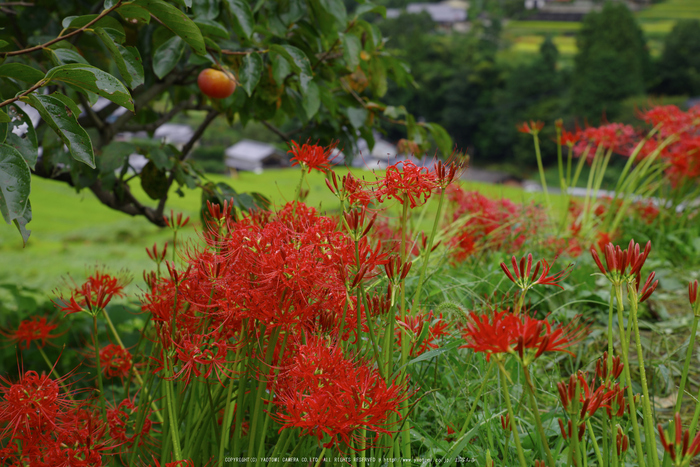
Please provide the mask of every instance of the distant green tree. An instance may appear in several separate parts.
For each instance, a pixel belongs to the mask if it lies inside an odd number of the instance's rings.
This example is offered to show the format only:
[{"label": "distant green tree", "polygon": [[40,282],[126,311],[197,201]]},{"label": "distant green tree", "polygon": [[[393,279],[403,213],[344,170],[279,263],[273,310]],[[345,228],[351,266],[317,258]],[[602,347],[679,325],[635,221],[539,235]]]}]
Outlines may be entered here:
[{"label": "distant green tree", "polygon": [[650,60],[643,33],[637,24],[630,10],[622,3],[606,3],[601,12],[591,12],[585,18],[577,39],[578,52],[575,58],[575,66],[571,86],[571,103],[573,112],[594,122],[598,122],[604,113],[610,118],[614,115],[623,99],[630,96],[645,93],[645,78],[649,75]]},{"label": "distant green tree", "polygon": [[679,21],[665,39],[663,51],[658,64],[658,81],[652,89],[657,93],[669,95],[700,95],[700,19]]}]

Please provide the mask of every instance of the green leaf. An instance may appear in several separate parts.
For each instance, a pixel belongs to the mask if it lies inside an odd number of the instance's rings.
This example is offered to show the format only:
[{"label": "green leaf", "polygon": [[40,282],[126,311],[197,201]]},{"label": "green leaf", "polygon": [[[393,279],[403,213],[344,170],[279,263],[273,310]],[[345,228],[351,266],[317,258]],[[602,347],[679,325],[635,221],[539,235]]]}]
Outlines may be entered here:
[{"label": "green leaf", "polygon": [[272,70],[273,78],[278,85],[282,85],[285,79],[291,71],[290,63],[283,56],[278,53],[272,52],[270,56],[272,64]]},{"label": "green leaf", "polygon": [[435,141],[439,149],[442,153],[444,157],[448,157],[452,153],[453,147],[452,140],[450,136],[444,128],[438,124],[434,123],[425,123],[425,125]]},{"label": "green leaf", "polygon": [[357,108],[349,107],[346,109],[346,113],[351,124],[355,129],[359,129],[364,126],[368,115],[368,111],[362,107]]},{"label": "green leaf", "polygon": [[4,123],[12,121],[11,120],[11,119],[4,111],[0,110],[0,123]]},{"label": "green leaf", "polygon": [[57,49],[45,49],[49,55],[49,57],[54,65],[54,66],[58,66],[67,64],[72,63],[81,63],[87,65],[89,64],[86,59],[77,52],[73,50],[65,48],[61,48]]},{"label": "green leaf", "polygon": [[8,128],[5,143],[18,151],[23,157],[29,166],[34,170],[38,156],[38,141],[35,129],[29,116],[17,105],[13,103],[10,105],[8,110],[11,121],[7,126]]},{"label": "green leaf", "polygon": [[347,15],[345,6],[342,0],[320,0],[320,3],[325,11],[331,15],[339,22],[344,26],[347,20]]},{"label": "green leaf", "polygon": [[403,106],[397,106],[399,107],[391,106],[387,106],[383,112],[386,117],[393,119],[397,119],[407,114],[407,109]]},{"label": "green leaf", "polygon": [[168,170],[173,168],[174,162],[172,158],[166,152],[166,151],[160,148],[151,148],[147,156],[156,166],[160,170]]},{"label": "green leaf", "polygon": [[116,10],[119,15],[126,21],[133,24],[148,24],[150,21],[150,15],[148,11],[136,5],[129,4],[127,5],[123,5]]},{"label": "green leaf", "polygon": [[2,40],[0,40],[0,48],[4,48],[6,46],[10,44],[6,41]]},{"label": "green leaf", "polygon": [[377,97],[383,97],[386,93],[388,88],[387,83],[387,79],[386,68],[382,59],[374,55],[370,62],[370,83],[373,90]]},{"label": "green leaf", "polygon": [[366,2],[363,4],[359,5],[355,11],[356,18],[365,13],[371,12],[379,14],[384,18],[386,18],[386,7],[381,5],[376,5],[370,2]]},{"label": "green leaf", "polygon": [[255,25],[253,14],[247,1],[243,0],[226,0],[232,15],[233,15],[234,21],[246,39],[250,39]]},{"label": "green leaf", "polygon": [[79,125],[73,112],[68,108],[64,102],[54,96],[31,94],[21,99],[36,109],[44,120],[57,134],[69,149],[73,158],[84,163],[90,167],[95,169],[95,160],[91,141],[86,131]]},{"label": "green leaf", "polygon": [[111,142],[110,144],[102,148],[102,153],[96,163],[101,174],[111,173],[121,168],[124,164],[125,159],[137,150],[133,144],[125,142]]},{"label": "green leaf", "polygon": [[15,226],[16,226],[22,237],[23,241],[23,247],[26,247],[31,231],[26,228],[28,223],[32,220],[32,212],[31,203],[29,199],[27,199],[26,204],[27,206],[23,214],[12,220]]},{"label": "green leaf", "polygon": [[225,39],[229,39],[230,35],[227,29],[221,24],[213,20],[204,18],[199,18],[194,20],[195,23],[199,28],[204,37],[211,36],[219,37]]},{"label": "green leaf", "polygon": [[7,77],[12,78],[29,83],[34,84],[38,82],[44,78],[44,74],[39,70],[27,65],[20,63],[7,63],[0,66],[0,77]]},{"label": "green leaf", "polygon": [[21,218],[27,208],[31,184],[31,174],[30,169],[23,157],[16,149],[4,143],[0,143],[0,210],[5,220],[9,225],[13,220]]},{"label": "green leaf", "polygon": [[349,69],[353,71],[358,67],[360,59],[359,55],[362,49],[361,41],[357,36],[350,34],[341,34],[341,42],[343,49],[343,55]]},{"label": "green leaf", "polygon": [[[310,62],[308,58],[304,52],[296,47],[289,45],[284,45],[280,46],[275,46],[274,50],[282,55],[295,67],[295,71],[298,69],[302,91],[306,91],[308,84],[312,79],[313,75]],[[270,50],[274,48],[271,45]]]},{"label": "green leaf", "polygon": [[308,85],[306,92],[303,93],[302,98],[302,105],[306,114],[307,118],[310,120],[318,111],[320,107],[320,98],[319,87],[314,81],[310,81]]},{"label": "green leaf", "polygon": [[205,55],[206,51],[204,41],[201,32],[195,23],[183,12],[177,8],[161,0],[135,0],[134,4],[145,8],[167,28],[180,37],[199,55]]},{"label": "green leaf", "polygon": [[46,79],[53,81],[58,81],[67,83],[97,94],[110,100],[132,111],[134,110],[134,106],[133,101],[126,87],[116,78],[110,74],[92,66],[81,64],[69,64],[53,68],[46,74]]},{"label": "green leaf", "polygon": [[[220,9],[220,0],[195,0],[192,7],[193,9],[192,11],[195,17],[199,19],[195,20],[196,23],[200,19],[214,20],[218,17]],[[202,31],[204,35],[204,31],[202,30]]]},{"label": "green leaf", "polygon": [[167,195],[168,189],[168,178],[165,172],[161,170],[159,170],[153,161],[149,161],[143,168],[140,174],[141,185],[145,193],[151,198],[157,201]]},{"label": "green leaf", "polygon": [[125,47],[115,42],[111,36],[102,28],[96,28],[95,33],[103,42],[109,51],[118,68],[121,75],[124,80],[131,89],[135,88],[144,83],[144,71],[139,52],[135,47]]},{"label": "green leaf", "polygon": [[161,79],[171,72],[173,68],[177,65],[183,53],[185,46],[185,44],[179,36],[174,36],[162,44],[155,52],[153,59],[153,69],[156,75]]},{"label": "green leaf", "polygon": [[252,94],[253,90],[260,80],[263,68],[263,61],[259,54],[253,53],[245,56],[240,70],[238,78],[243,88],[250,97]]}]

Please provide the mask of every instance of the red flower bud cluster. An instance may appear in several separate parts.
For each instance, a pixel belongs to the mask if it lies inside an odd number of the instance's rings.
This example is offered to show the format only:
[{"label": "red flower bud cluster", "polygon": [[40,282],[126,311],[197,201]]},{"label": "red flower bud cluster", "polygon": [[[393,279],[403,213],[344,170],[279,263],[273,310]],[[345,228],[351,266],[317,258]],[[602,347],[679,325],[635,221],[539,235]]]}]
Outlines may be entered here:
[{"label": "red flower bud cluster", "polygon": [[563,289],[559,283],[566,278],[569,274],[573,265],[570,266],[556,274],[550,276],[551,265],[545,260],[538,260],[535,264],[534,272],[532,269],[533,261],[533,255],[529,253],[527,257],[522,257],[518,265],[515,255],[510,259],[513,267],[512,274],[505,262],[500,263],[501,268],[509,279],[523,290],[527,289],[534,285],[553,285]]},{"label": "red flower bud cluster", "polygon": [[680,413],[676,413],[674,419],[675,425],[674,430],[675,434],[675,438],[671,439],[663,429],[661,424],[657,425],[660,436],[661,443],[664,449],[669,455],[674,464],[679,465],[686,465],[694,457],[700,454],[700,432],[695,436],[691,443],[689,431],[683,429]]}]

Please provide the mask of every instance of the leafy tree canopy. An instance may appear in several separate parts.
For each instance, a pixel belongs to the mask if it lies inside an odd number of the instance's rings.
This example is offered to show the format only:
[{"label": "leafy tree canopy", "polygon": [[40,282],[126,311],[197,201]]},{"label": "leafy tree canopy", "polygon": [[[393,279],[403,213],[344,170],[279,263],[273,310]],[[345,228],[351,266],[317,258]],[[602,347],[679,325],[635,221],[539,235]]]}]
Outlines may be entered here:
[{"label": "leafy tree canopy", "polygon": [[606,3],[601,11],[589,13],[585,18],[577,39],[578,54],[575,59],[575,66],[571,86],[571,101],[574,112],[594,122],[599,120],[605,111],[611,117],[615,112],[618,105],[624,98],[645,92],[645,81],[650,71],[650,60],[643,33],[627,6],[622,3]]},{"label": "leafy tree canopy", "polygon": [[[385,13],[385,7],[364,0],[347,8],[343,0],[288,0],[271,2],[240,0],[105,0],[94,3],[86,0],[37,0],[32,4],[17,2],[0,8],[0,210],[6,222],[14,222],[26,243],[31,216],[30,193],[32,175],[66,182],[79,190],[87,188],[106,206],[134,216],[143,215],[154,224],[163,225],[163,213],[171,186],[202,188],[204,200],[233,199],[237,208],[246,209],[265,203],[264,197],[238,194],[230,187],[209,183],[187,156],[210,123],[221,116],[232,122],[258,121],[284,140],[309,138],[325,143],[338,138],[349,153],[359,135],[373,145],[372,127],[384,118],[404,127],[408,138],[426,150],[432,140],[444,155],[451,151],[452,141],[439,125],[418,122],[402,107],[388,107],[381,101],[391,81],[401,86],[413,83],[408,65],[387,51],[382,33],[370,20]],[[181,147],[165,144],[146,145],[114,140],[120,132],[154,131],[181,112],[198,111],[204,115],[192,138]],[[239,88],[226,99],[207,99],[196,86],[197,76],[205,68],[219,68],[235,73]],[[138,199],[129,188],[129,154],[143,153],[150,161],[138,177],[150,199]],[[35,127],[28,116],[25,105],[37,110],[42,119]],[[111,101],[104,108],[93,108],[99,96]]]}]

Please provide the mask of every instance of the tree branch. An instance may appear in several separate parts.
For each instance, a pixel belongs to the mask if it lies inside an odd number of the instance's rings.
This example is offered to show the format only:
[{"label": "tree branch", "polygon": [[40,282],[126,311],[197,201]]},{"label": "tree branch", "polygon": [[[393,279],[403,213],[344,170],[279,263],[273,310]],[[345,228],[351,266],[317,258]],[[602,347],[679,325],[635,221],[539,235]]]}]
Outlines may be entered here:
[{"label": "tree branch", "polygon": [[108,9],[103,11],[91,21],[85,25],[63,36],[59,36],[54,39],[42,44],[29,48],[15,51],[5,52],[0,52],[0,57],[5,57],[25,54],[45,49],[47,47],[53,44],[61,41],[80,33],[94,24],[120,6],[123,0],[119,0],[115,5]]},{"label": "tree branch", "polygon": [[183,147],[180,158],[181,161],[187,158],[194,145],[202,136],[204,132],[209,125],[219,114],[219,112],[215,110],[210,110],[204,120],[196,130],[193,135],[190,139]]}]

